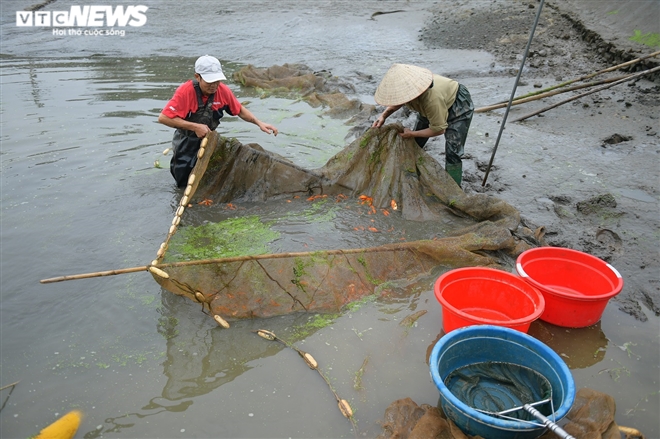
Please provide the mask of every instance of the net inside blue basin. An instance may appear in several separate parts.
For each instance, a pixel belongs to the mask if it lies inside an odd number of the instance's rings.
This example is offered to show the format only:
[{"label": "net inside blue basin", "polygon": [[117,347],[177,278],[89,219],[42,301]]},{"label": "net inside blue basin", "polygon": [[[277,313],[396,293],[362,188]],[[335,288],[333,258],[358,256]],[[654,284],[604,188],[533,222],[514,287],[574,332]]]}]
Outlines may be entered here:
[{"label": "net inside blue basin", "polygon": [[442,337],[434,347],[430,359],[430,369],[433,380],[440,393],[440,405],[445,413],[464,433],[492,439],[533,439],[545,432],[545,426],[529,420],[522,411],[507,413],[507,417],[492,415],[507,409],[519,407],[526,403],[539,403],[535,408],[554,422],[563,418],[573,404],[575,393],[575,385],[569,369],[560,357],[547,346],[527,334],[504,327],[487,325],[478,325],[455,330]]},{"label": "net inside blue basin", "polygon": [[539,422],[530,413],[523,409],[524,404],[530,404],[545,416],[551,416],[554,411],[552,400],[552,387],[548,380],[539,373],[531,369],[513,363],[497,362],[490,361],[466,365],[451,372],[444,380],[447,389],[463,403],[483,413],[502,418],[534,422]]}]

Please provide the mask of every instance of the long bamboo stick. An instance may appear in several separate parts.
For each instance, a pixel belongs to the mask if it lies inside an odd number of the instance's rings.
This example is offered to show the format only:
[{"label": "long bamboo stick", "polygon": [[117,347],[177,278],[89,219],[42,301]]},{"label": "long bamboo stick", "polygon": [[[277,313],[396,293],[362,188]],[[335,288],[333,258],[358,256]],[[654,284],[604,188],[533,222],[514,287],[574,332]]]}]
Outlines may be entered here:
[{"label": "long bamboo stick", "polygon": [[[512,105],[517,105],[541,99],[559,94],[599,85],[614,82],[620,80],[632,75],[633,74],[625,75],[607,79],[574,86],[559,90],[550,91],[542,94],[533,95],[526,98],[520,98],[512,102]],[[476,109],[474,113],[479,113],[501,108],[506,107],[508,103],[504,102]]]},{"label": "long bamboo stick", "polygon": [[16,386],[20,381],[17,381],[11,384],[7,385],[6,385],[0,388],[0,392],[2,390],[4,390],[8,388]]},{"label": "long bamboo stick", "polygon": [[[540,90],[523,95],[514,98],[514,102],[518,100],[541,94],[580,81],[592,78],[598,75],[623,68],[652,57],[660,55],[660,51],[657,51],[639,58],[616,65],[581,77],[577,78]],[[476,109],[475,112],[489,111],[486,106],[481,108]],[[493,106],[502,104],[506,105],[506,101],[491,105]],[[495,108],[501,108],[500,106]]]},{"label": "long bamboo stick", "polygon": [[177,267],[248,261],[253,260],[276,259],[284,258],[307,257],[314,255],[346,255],[362,253],[368,253],[388,251],[406,251],[409,247],[390,247],[382,246],[380,247],[372,247],[352,249],[343,249],[319,251],[295,252],[257,255],[247,255],[231,257],[191,261],[184,261],[132,267],[128,268],[61,276],[40,280],[41,284],[53,283],[72,280],[92,278],[114,275],[133,273],[143,271],[148,271],[150,267],[155,267],[161,269],[172,267]]},{"label": "long bamboo stick", "polygon": [[139,267],[135,267],[120,269],[88,273],[72,275],[59,276],[57,277],[40,280],[40,283],[44,284],[64,281],[90,278],[107,276],[131,273],[139,272],[148,270],[148,266],[141,266]]},{"label": "long bamboo stick", "polygon": [[492,166],[505,125],[515,94],[523,69],[532,41],[534,33],[540,17],[544,3],[544,0],[540,0],[539,8],[538,8],[534,23],[532,27],[528,41],[524,52],[523,53],[521,64],[519,70],[518,70],[516,79],[501,122],[495,144],[482,182],[482,186],[486,186],[485,185]]},{"label": "long bamboo stick", "polygon": [[650,74],[660,70],[660,66],[633,74],[626,77],[617,81],[590,91],[580,94],[557,103],[534,112],[521,117],[512,122],[518,122],[547,111],[551,109],[572,101],[596,92],[604,90],[618,84],[632,80],[642,76]]}]

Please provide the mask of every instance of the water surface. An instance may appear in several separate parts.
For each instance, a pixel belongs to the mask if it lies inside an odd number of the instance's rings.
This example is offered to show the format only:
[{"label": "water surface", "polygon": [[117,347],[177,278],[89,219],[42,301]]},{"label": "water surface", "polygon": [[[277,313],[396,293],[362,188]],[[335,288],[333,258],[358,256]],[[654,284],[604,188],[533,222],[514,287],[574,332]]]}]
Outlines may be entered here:
[{"label": "water surface", "polygon": [[[326,384],[293,351],[255,336],[251,330],[269,328],[283,338],[296,338],[295,326],[308,322],[305,315],[234,323],[229,331],[222,330],[194,303],[161,290],[147,272],[43,285],[38,280],[55,276],[145,265],[151,261],[166,235],[179,199],[162,152],[170,145],[172,130],[155,122],[159,112],[178,84],[190,78],[195,57],[208,52],[222,59],[227,76],[247,63],[262,67],[289,62],[331,71],[356,83],[356,96],[369,104],[378,79],[392,62],[423,63],[457,73],[495,94],[494,81],[479,77],[492,60],[487,53],[425,50],[416,35],[423,22],[426,2],[320,2],[314,8],[303,2],[221,2],[185,2],[190,14],[203,14],[207,28],[192,34],[180,8],[168,8],[166,2],[150,1],[147,26],[127,30],[125,37],[56,37],[48,30],[15,28],[14,12],[26,6],[24,1],[2,1],[1,209],[0,385],[21,381],[12,391],[2,390],[1,437],[27,438],[74,407],[86,414],[77,437],[354,437],[350,423],[342,417]],[[390,402],[408,396],[418,403],[437,404],[438,393],[430,379],[426,357],[441,334],[441,313],[431,288],[438,271],[421,280],[413,295],[371,302],[334,320],[331,325],[315,330],[297,345],[313,354],[340,396],[352,402],[361,435],[374,438],[380,431],[378,423]],[[570,330],[535,322],[531,332],[558,350],[572,369],[577,385],[598,389],[617,397],[617,422],[651,432],[657,426],[658,334],[639,333],[639,322],[609,306],[601,322],[590,329]],[[317,167],[342,148],[350,127],[301,101],[274,97],[265,99],[229,80],[228,84],[260,119],[276,124],[282,133],[274,138],[235,118],[224,119],[218,131],[246,143],[256,142],[304,167]],[[411,329],[399,325],[401,319],[421,309],[429,310]],[[65,10],[77,2],[59,0],[46,9]],[[366,358],[367,366],[358,389],[354,378]],[[368,18],[383,9],[407,11]],[[320,231],[320,237],[329,241],[337,231]]]}]

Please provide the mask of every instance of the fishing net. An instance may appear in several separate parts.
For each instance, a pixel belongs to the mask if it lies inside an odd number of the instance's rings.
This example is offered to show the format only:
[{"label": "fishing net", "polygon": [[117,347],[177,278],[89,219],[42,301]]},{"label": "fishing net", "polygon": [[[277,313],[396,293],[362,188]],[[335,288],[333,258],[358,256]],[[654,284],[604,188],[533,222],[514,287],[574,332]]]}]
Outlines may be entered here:
[{"label": "fishing net", "polygon": [[[245,144],[210,132],[203,144],[166,239],[152,264],[152,275],[164,288],[202,303],[204,311],[230,318],[266,317],[297,312],[338,312],[347,304],[368,295],[391,293],[395,286],[400,293],[428,280],[434,270],[477,265],[503,267],[535,242],[532,232],[520,226],[520,215],[514,207],[492,196],[464,193],[438,163],[410,139],[404,140],[398,135],[404,128],[398,123],[379,128],[370,128],[318,169],[306,169],[256,144]],[[343,85],[331,82],[331,77],[286,65],[263,70],[248,67],[235,74],[242,84],[270,90],[295,90],[328,106],[328,102],[350,102],[346,97],[337,98]],[[242,221],[242,235],[233,235],[227,230]]]},{"label": "fishing net", "polygon": [[456,439],[481,438],[478,436],[469,436],[463,433],[455,423],[446,417],[439,408],[426,404],[417,405],[411,398],[403,398],[393,402],[387,407],[381,424],[383,431],[376,439],[424,439],[431,438]]},{"label": "fishing net", "polygon": [[[205,309],[230,318],[265,317],[302,311],[337,312],[346,304],[372,294],[387,291],[388,283],[429,273],[436,267],[499,266],[500,261],[489,252],[515,252],[519,247],[511,232],[519,223],[518,212],[508,204],[482,194],[466,195],[433,159],[421,149],[399,137],[400,125],[371,130],[332,158],[320,169],[306,170],[256,145],[244,145],[234,139],[223,138],[212,132],[191,175],[166,241],[161,247],[155,264],[164,272],[153,276],[166,289],[204,303]],[[303,204],[311,199],[328,200],[333,200],[325,205],[326,224],[337,228],[342,237],[335,242],[320,243],[318,248],[305,251],[293,251],[289,248],[262,249],[258,251],[202,260],[167,251],[173,235],[188,222],[194,223],[200,209],[185,209],[208,200],[228,206],[278,200],[290,201],[282,215],[288,218],[308,215]],[[414,228],[405,236],[384,232],[396,228],[392,225],[411,222],[433,223],[436,234],[418,240],[413,234]],[[363,225],[351,228],[332,217],[333,210],[339,209],[343,219],[352,210],[354,221],[363,221]],[[448,217],[462,225],[458,232],[442,228]],[[372,230],[376,230],[368,238],[360,240],[354,235]],[[198,246],[210,245],[210,234],[206,234]],[[198,223],[213,223],[211,216],[197,218]],[[352,203],[355,209],[341,209],[336,205]],[[364,247],[350,248],[353,242],[364,242]],[[321,227],[315,222],[309,229]]]},{"label": "fishing net", "polygon": [[551,416],[554,411],[552,397],[552,387],[548,380],[541,374],[529,368],[512,363],[504,362],[482,362],[467,365],[452,371],[445,379],[445,384],[450,392],[466,405],[489,415],[508,419],[537,422],[533,416],[522,408],[524,404],[529,404],[545,416]]},{"label": "fishing net", "polygon": [[498,225],[515,230],[520,220],[518,211],[512,206],[498,199],[482,194],[466,195],[435,160],[420,148],[414,148],[414,142],[402,140],[398,134],[404,129],[401,125],[395,124],[378,129],[371,129],[328,161],[324,167],[314,170],[306,170],[255,144],[243,145],[235,139],[219,138],[215,151],[208,161],[208,166],[196,193],[197,200],[212,197],[215,202],[238,202],[263,201],[278,197],[345,194],[352,197],[368,194],[369,204],[377,210],[391,208],[393,200],[404,219],[414,221],[437,221],[447,212],[459,217],[470,218],[473,222],[490,221]]},{"label": "fishing net", "polygon": [[342,81],[325,71],[314,72],[305,65],[297,64],[285,64],[262,69],[249,65],[242,68],[233,74],[233,79],[245,86],[253,87],[267,95],[288,95],[302,99],[314,107],[327,107],[325,114],[335,117],[344,117],[362,113],[369,114],[374,111],[374,105],[364,104],[357,99],[350,99],[346,96],[346,92],[355,92],[353,86]]},{"label": "fishing net", "polygon": [[[464,433],[437,407],[426,404],[419,405],[409,398],[393,401],[386,410],[381,424],[383,431],[377,439],[413,439],[432,438],[455,439],[477,439],[481,436],[471,436]],[[604,439],[619,439],[624,436],[630,439],[644,438],[644,435],[634,428],[619,426],[615,421],[616,406],[613,396],[587,388],[581,388],[577,390],[574,404],[564,419],[568,422],[562,427],[566,432],[577,438]],[[558,437],[553,431],[547,431],[539,439],[555,439]]]}]

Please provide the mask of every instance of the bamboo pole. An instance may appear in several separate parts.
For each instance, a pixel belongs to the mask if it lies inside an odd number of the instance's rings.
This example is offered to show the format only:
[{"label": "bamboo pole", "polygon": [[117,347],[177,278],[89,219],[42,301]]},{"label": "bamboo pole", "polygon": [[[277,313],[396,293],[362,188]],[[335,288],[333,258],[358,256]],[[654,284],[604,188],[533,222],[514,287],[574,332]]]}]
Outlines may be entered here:
[{"label": "bamboo pole", "polygon": [[314,255],[347,255],[371,252],[392,251],[403,251],[408,250],[408,247],[392,247],[382,246],[380,247],[372,247],[352,249],[343,249],[319,251],[295,252],[257,255],[247,255],[231,257],[191,261],[185,261],[147,265],[128,268],[61,276],[40,280],[41,284],[53,283],[65,281],[133,273],[143,271],[148,271],[151,266],[162,270],[169,267],[178,267],[224,263],[239,262],[255,260],[307,257]]},{"label": "bamboo pole", "polygon": [[[566,88],[566,89],[550,91],[542,94],[538,94],[524,98],[518,98],[512,102],[512,105],[517,105],[541,99],[559,94],[599,85],[613,82],[632,76],[632,74],[626,75],[588,83]],[[508,103],[504,102],[476,109],[474,113],[479,113],[501,108],[506,107]]]},{"label": "bamboo pole", "polygon": [[[557,89],[576,82],[592,78],[598,75],[623,68],[652,57],[660,55],[660,50],[627,62],[592,73],[587,75],[564,82],[551,87],[533,92],[514,98],[514,102],[523,99]],[[506,104],[506,102],[501,102],[487,107],[483,107],[475,110],[476,113],[487,111],[492,107],[497,105]],[[497,108],[502,108],[498,106]]]},{"label": "bamboo pole", "polygon": [[618,84],[632,80],[645,75],[653,73],[660,70],[660,66],[650,69],[630,75],[624,78],[609,84],[587,92],[580,94],[544,108],[534,112],[521,117],[512,122],[518,122],[547,111],[551,109],[564,104],[588,95],[596,92],[604,90]]},{"label": "bamboo pole", "polygon": [[147,271],[149,267],[147,266],[141,266],[139,267],[135,267],[120,269],[88,273],[72,275],[59,276],[57,277],[40,280],[40,283],[44,284],[64,281],[90,278],[107,276],[123,274],[132,273],[143,271]]},{"label": "bamboo pole", "polygon": [[7,385],[6,385],[0,388],[0,391],[4,390],[8,388],[16,386],[20,381],[17,381],[11,384]]},{"label": "bamboo pole", "polygon": [[533,38],[544,4],[544,0],[540,0],[539,6],[529,37],[522,59],[520,67],[517,74],[513,89],[512,89],[499,129],[493,150],[482,182],[482,186],[485,186],[488,177],[491,169],[506,122],[515,94],[523,69]]}]

